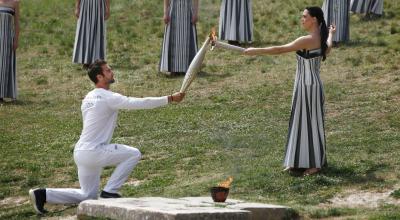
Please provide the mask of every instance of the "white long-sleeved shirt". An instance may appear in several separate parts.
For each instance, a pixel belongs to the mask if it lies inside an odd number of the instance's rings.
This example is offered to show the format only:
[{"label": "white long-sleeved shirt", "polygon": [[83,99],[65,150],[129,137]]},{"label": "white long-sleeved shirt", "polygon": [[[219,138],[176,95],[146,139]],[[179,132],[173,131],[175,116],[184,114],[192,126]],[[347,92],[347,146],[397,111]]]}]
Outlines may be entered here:
[{"label": "white long-sleeved shirt", "polygon": [[75,146],[75,151],[80,150],[93,150],[96,146],[110,143],[116,123],[119,109],[149,109],[159,107],[168,104],[168,96],[158,97],[137,98],[129,97],[100,88],[96,88],[88,93],[82,102],[81,108],[83,120],[83,129],[79,140]]}]

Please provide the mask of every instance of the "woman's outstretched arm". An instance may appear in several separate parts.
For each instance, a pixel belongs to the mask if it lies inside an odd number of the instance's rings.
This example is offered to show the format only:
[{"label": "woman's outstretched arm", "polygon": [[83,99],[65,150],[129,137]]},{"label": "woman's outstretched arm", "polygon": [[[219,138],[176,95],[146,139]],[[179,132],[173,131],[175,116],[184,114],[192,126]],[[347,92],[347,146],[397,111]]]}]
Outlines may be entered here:
[{"label": "woman's outstretched arm", "polygon": [[261,54],[273,55],[285,53],[293,51],[301,50],[307,48],[308,48],[312,45],[313,41],[312,37],[310,36],[302,36],[291,42],[287,44],[279,46],[274,46],[262,48],[249,48],[244,51],[244,54],[249,55],[263,55]]}]

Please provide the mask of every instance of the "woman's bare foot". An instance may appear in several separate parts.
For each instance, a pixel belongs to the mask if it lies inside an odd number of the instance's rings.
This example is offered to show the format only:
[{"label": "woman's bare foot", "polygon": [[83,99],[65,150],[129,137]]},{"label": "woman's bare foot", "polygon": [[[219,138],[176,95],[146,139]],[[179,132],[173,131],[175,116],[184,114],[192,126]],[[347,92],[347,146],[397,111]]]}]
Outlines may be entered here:
[{"label": "woman's bare foot", "polygon": [[307,176],[315,174],[319,172],[320,170],[320,168],[310,168],[306,170],[305,170],[303,174],[305,176]]}]

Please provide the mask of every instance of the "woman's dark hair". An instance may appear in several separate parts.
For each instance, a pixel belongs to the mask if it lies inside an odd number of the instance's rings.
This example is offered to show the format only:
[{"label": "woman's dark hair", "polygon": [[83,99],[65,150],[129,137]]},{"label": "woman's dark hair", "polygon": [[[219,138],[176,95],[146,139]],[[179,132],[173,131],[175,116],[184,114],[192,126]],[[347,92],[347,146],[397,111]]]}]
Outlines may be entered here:
[{"label": "woman's dark hair", "polygon": [[328,32],[329,34],[328,29],[324,18],[324,14],[321,8],[317,6],[312,6],[314,7],[306,7],[306,9],[311,17],[316,17],[320,28],[321,46],[321,53],[323,57],[323,62],[326,58],[326,51],[328,47],[327,44]]},{"label": "woman's dark hair", "polygon": [[108,62],[99,59],[97,60],[89,66],[88,75],[91,80],[92,81],[96,84],[98,82],[97,75],[102,74],[102,66]]}]

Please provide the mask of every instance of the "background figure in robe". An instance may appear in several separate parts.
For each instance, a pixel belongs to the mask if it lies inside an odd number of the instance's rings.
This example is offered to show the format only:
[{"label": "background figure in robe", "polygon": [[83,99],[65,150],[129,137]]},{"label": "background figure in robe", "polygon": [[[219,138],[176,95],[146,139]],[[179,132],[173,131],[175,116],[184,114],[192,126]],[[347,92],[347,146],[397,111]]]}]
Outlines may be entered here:
[{"label": "background figure in robe", "polygon": [[18,47],[19,33],[19,0],[0,0],[0,102],[4,102],[4,98],[11,98],[14,102],[17,97],[17,89],[16,66],[16,56],[15,52]]},{"label": "background figure in robe", "polygon": [[285,170],[291,170],[301,168],[305,168],[304,175],[309,175],[317,173],[326,163],[326,146],[324,124],[324,97],[323,84],[320,78],[320,65],[326,58],[331,49],[333,36],[336,30],[334,26],[330,27],[329,32],[326,25],[322,9],[318,7],[307,7],[304,11],[301,21],[303,27],[309,34],[298,38],[292,42],[281,46],[275,46],[263,48],[247,48],[244,53],[248,55],[255,55],[268,54],[272,55],[295,51],[297,51],[297,66],[292,103],[291,114],[287,139],[286,151],[284,161]]},{"label": "background figure in robe", "polygon": [[219,36],[220,40],[227,40],[231,44],[237,45],[240,43],[251,43],[253,40],[253,21],[252,4],[252,0],[222,0],[220,12],[219,27]]},{"label": "background figure in robe", "polygon": [[350,0],[324,0],[323,4],[322,9],[324,13],[324,17],[327,24],[335,24],[336,26],[336,33],[334,37],[333,36],[333,41],[334,43],[345,42],[349,41],[349,8]]},{"label": "background figure in robe", "polygon": [[351,0],[350,6],[350,10],[355,13],[364,14],[368,17],[372,14],[380,16],[383,14],[383,0]]},{"label": "background figure in robe", "polygon": [[110,0],[76,0],[75,13],[76,18],[78,19],[74,47],[73,58],[73,62],[76,63],[84,64],[84,68],[86,68],[97,59],[106,59],[106,27],[105,20],[109,19],[110,11]]},{"label": "background figure in robe", "polygon": [[163,18],[165,25],[164,38],[162,48],[159,70],[161,72],[168,73],[173,75],[186,72],[190,64],[197,52],[197,36],[196,23],[198,20],[198,14],[199,0],[164,0],[164,18]]}]

